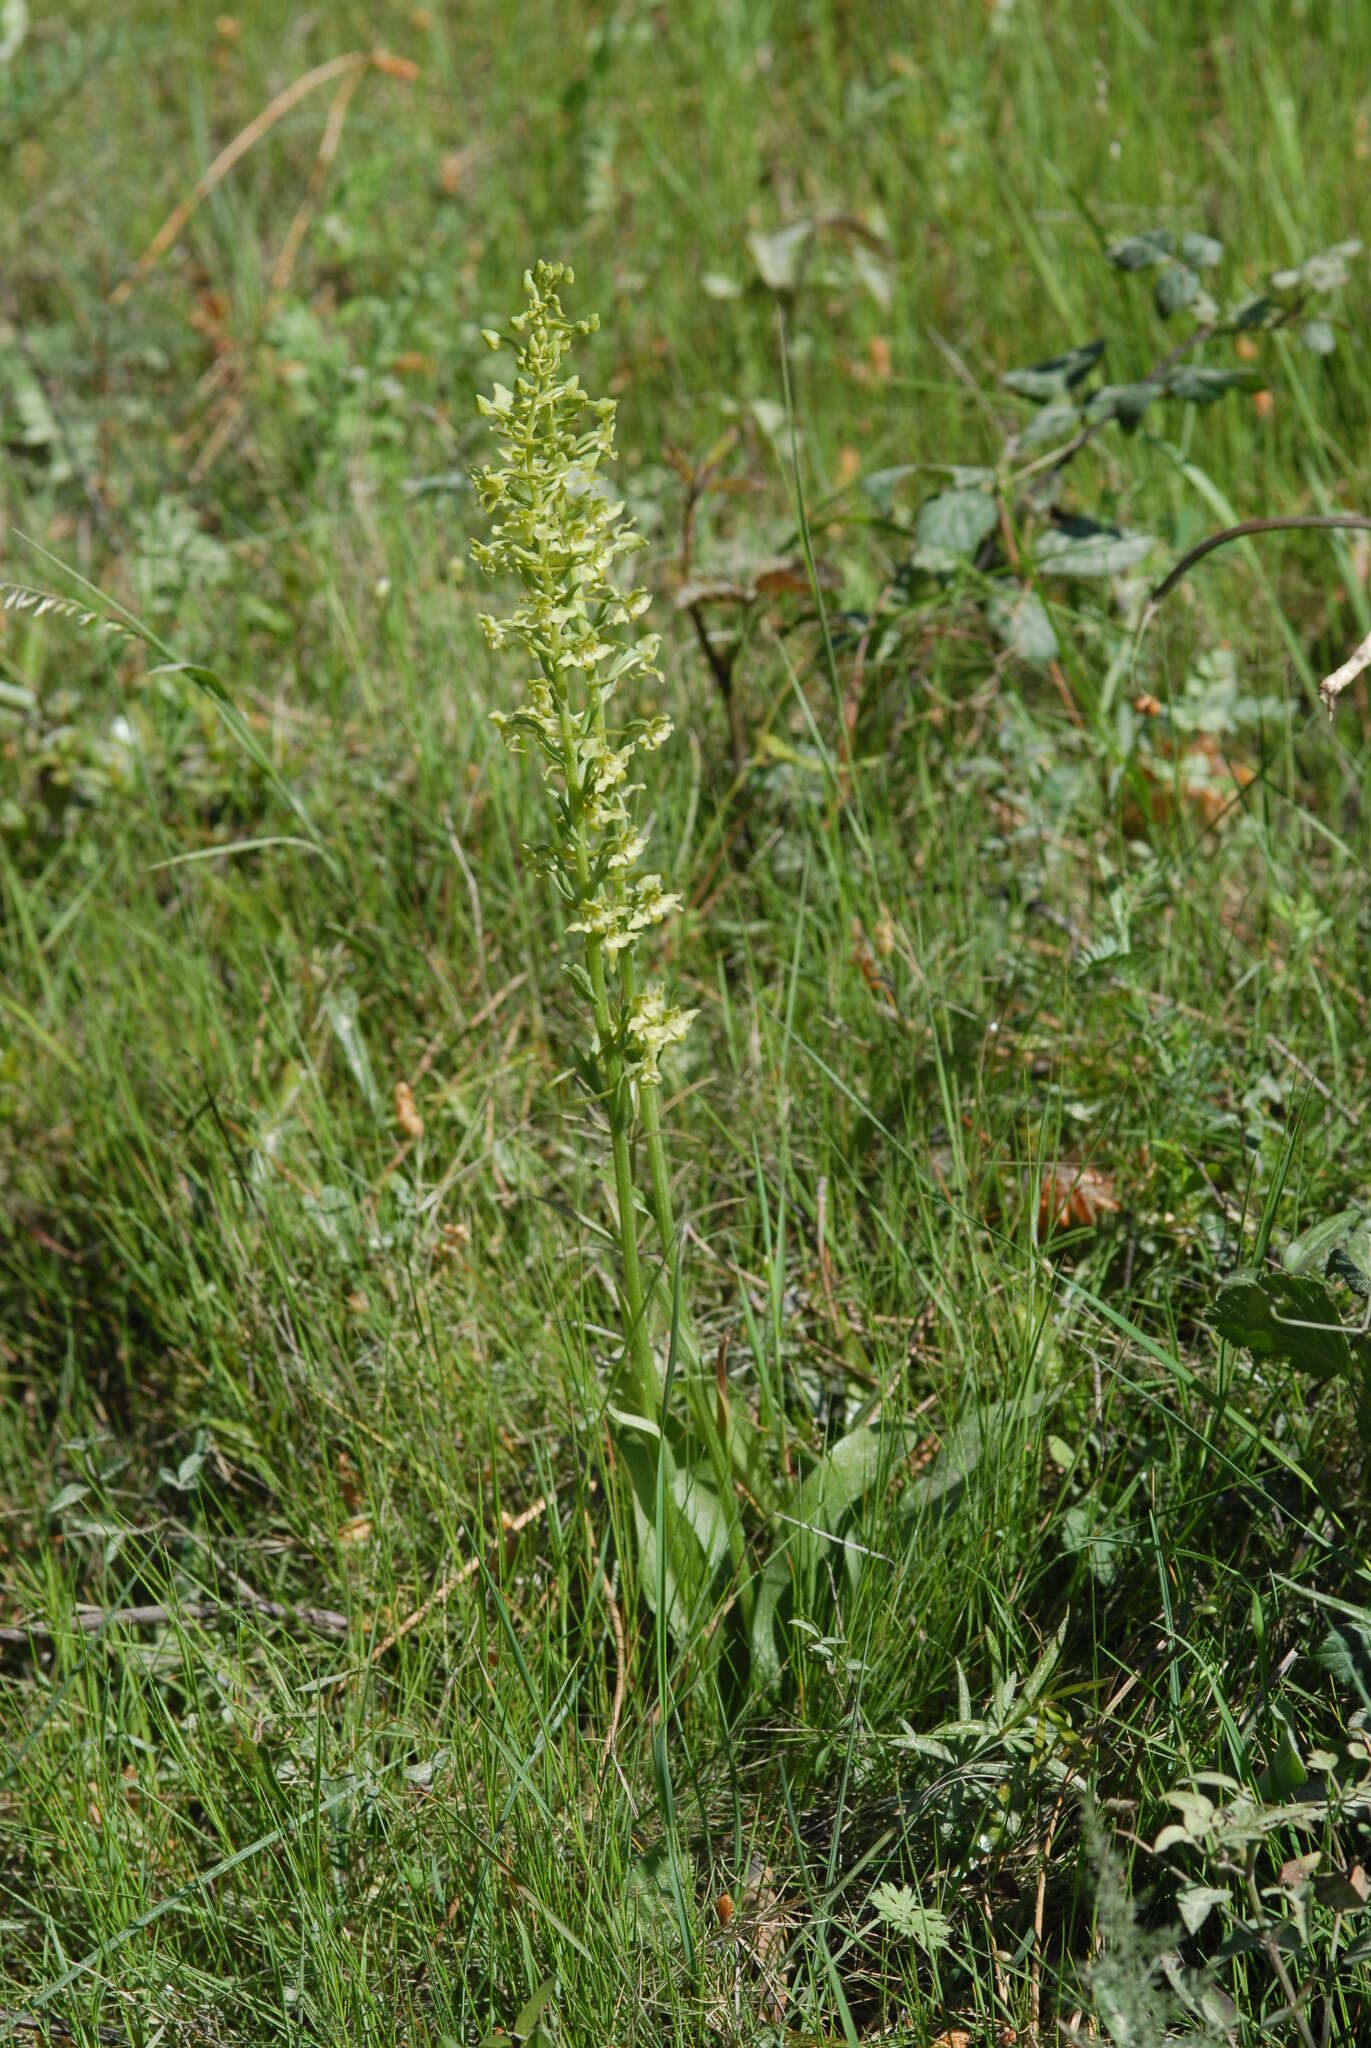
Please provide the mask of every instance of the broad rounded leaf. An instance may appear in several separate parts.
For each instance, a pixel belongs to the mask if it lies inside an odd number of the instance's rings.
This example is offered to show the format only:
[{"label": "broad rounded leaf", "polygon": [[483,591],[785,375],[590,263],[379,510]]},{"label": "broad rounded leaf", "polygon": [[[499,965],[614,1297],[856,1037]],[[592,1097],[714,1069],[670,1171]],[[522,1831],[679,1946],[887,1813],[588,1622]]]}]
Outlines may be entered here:
[{"label": "broad rounded leaf", "polygon": [[1157,280],[1154,297],[1158,312],[1166,318],[1196,301],[1202,292],[1199,275],[1185,264],[1173,262],[1167,265]]},{"label": "broad rounded leaf", "polygon": [[915,538],[920,547],[940,550],[951,557],[970,558],[998,524],[999,514],[995,498],[988,491],[953,489],[939,494],[920,507],[915,524]]},{"label": "broad rounded leaf", "polygon": [[987,621],[1000,644],[1021,660],[1044,667],[1059,654],[1059,643],[1049,615],[1041,598],[1031,589],[1006,586],[1003,593],[991,596],[985,607]]},{"label": "broad rounded leaf", "polygon": [[1181,236],[1179,253],[1183,262],[1195,269],[1201,270],[1216,266],[1223,258],[1224,244],[1212,236],[1196,232],[1187,232]]},{"label": "broad rounded leaf", "polygon": [[1221,1337],[1259,1358],[1287,1361],[1298,1370],[1325,1379],[1349,1372],[1353,1354],[1332,1298],[1323,1283],[1309,1276],[1267,1271],[1255,1271],[1233,1277],[1220,1291],[1210,1320]]},{"label": "broad rounded leaf", "polygon": [[1016,437],[1016,446],[1020,451],[1027,452],[1068,439],[1077,431],[1083,417],[1080,407],[1068,401],[1056,401],[1046,404],[1028,421],[1023,429]]},{"label": "broad rounded leaf", "polygon": [[1188,1934],[1195,1935],[1208,1917],[1214,1906],[1228,1903],[1229,1895],[1226,1890],[1197,1884],[1187,1884],[1177,1894],[1177,1909]]},{"label": "broad rounded leaf", "polygon": [[1096,579],[1124,573],[1138,565],[1148,556],[1155,544],[1151,536],[1101,528],[1093,531],[1079,532],[1057,529],[1046,532],[1038,539],[1034,551],[1035,564],[1043,574],[1080,579]]}]

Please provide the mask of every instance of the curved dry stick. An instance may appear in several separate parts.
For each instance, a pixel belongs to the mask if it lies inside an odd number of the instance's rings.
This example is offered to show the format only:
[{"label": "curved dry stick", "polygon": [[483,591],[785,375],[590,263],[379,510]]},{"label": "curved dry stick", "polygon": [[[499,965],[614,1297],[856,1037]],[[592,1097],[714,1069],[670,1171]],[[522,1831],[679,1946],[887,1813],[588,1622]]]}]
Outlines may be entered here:
[{"label": "curved dry stick", "polygon": [[[1216,532],[1187,552],[1149,595],[1140,624],[1139,637],[1157,607],[1195,565],[1217,549],[1239,539],[1270,532],[1295,531],[1371,531],[1371,516],[1354,514],[1319,514],[1254,518]],[[1344,663],[1324,678],[1318,692],[1331,718],[1338,695],[1371,666],[1371,633]]]},{"label": "curved dry stick", "polygon": [[1149,610],[1161,602],[1200,561],[1217,549],[1239,539],[1270,532],[1305,530],[1351,530],[1371,532],[1371,516],[1354,514],[1319,514],[1267,517],[1250,519],[1212,534],[1185,554],[1164,579],[1149,595],[1147,602]]}]

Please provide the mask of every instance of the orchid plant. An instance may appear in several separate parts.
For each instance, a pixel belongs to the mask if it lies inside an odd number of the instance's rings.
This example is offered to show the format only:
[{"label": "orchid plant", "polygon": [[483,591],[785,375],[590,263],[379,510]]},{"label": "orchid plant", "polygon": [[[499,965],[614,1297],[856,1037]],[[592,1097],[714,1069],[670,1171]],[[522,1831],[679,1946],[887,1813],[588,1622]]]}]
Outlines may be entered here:
[{"label": "orchid plant", "polygon": [[[624,1373],[632,1413],[616,1410],[638,1449],[658,1438],[666,1381],[654,1347],[649,1287],[639,1241],[634,1142],[640,1135],[648,1166],[647,1201],[666,1272],[679,1304],[678,1249],[660,1110],[661,1061],[684,1037],[695,1013],[676,1005],[661,982],[639,979],[645,936],[679,910],[680,900],[645,863],[649,835],[635,802],[643,792],[633,773],[672,733],[670,718],[617,716],[619,693],[660,682],[658,635],[640,628],[650,602],[646,589],[622,587],[617,565],[643,546],[604,475],[615,458],[615,401],[590,398],[567,361],[576,340],[597,330],[596,317],[572,321],[563,310],[559,289],[574,282],[569,267],[541,262],[524,277],[525,306],[504,332],[485,330],[489,347],[515,351],[514,381],[477,400],[495,435],[498,462],[475,471],[472,479],[491,522],[489,539],[472,545],[477,565],[517,589],[512,611],[481,618],[492,651],[517,651],[527,680],[518,707],[495,717],[507,745],[540,755],[553,825],[547,842],[528,851],[566,905],[565,929],[583,942],[568,972],[589,1013],[588,1054],[580,1068],[609,1125],[625,1326]],[[744,1554],[722,1421],[727,1402],[711,1402],[687,1337],[685,1383],[692,1431],[709,1459],[736,1563]],[[679,1308],[673,1314],[673,1338],[683,1334]]]}]

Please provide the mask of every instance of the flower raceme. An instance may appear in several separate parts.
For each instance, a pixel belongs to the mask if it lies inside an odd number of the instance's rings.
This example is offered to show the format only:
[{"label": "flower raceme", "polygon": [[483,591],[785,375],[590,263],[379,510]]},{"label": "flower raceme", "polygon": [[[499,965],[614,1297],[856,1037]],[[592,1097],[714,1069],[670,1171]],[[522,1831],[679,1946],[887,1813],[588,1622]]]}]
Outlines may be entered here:
[{"label": "flower raceme", "polygon": [[574,281],[565,265],[541,263],[524,277],[526,308],[510,321],[511,335],[485,330],[487,344],[517,353],[513,389],[499,383],[477,402],[496,437],[499,467],[483,467],[472,479],[491,521],[489,542],[473,544],[473,557],[485,572],[515,581],[521,590],[511,614],[481,620],[491,650],[517,648],[529,671],[522,703],[495,720],[511,748],[533,747],[542,755],[554,813],[554,837],[536,856],[574,913],[566,928],[585,937],[586,964],[572,973],[595,1016],[597,1056],[610,1060],[612,1081],[659,1082],[659,1055],[683,1037],[693,1014],[670,1004],[660,987],[636,988],[632,957],[637,938],[680,906],[658,874],[640,870],[649,834],[633,817],[632,800],[642,789],[629,778],[636,757],[659,748],[673,730],[666,716],[610,724],[610,701],[624,684],[658,681],[658,635],[636,631],[650,601],[646,590],[619,588],[614,565],[644,545],[601,475],[614,458],[615,401],[591,399],[566,363],[575,340],[596,330],[596,317],[573,322],[563,312],[557,287]]}]

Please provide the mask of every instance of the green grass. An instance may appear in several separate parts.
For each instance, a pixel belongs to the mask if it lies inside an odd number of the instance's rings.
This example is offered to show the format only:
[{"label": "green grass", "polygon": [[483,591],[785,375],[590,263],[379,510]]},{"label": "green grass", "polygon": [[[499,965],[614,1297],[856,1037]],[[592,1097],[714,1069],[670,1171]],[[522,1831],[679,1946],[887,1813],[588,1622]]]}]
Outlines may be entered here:
[{"label": "green grass", "polygon": [[[1173,1915],[1176,1870],[1241,1891],[1186,1852],[1150,1855],[1172,1788],[1205,1769],[1254,1783],[1282,1738],[1328,1747],[1368,1708],[1363,1676],[1317,1654],[1333,1619],[1368,1629],[1366,1469],[1351,1393],[1221,1347],[1205,1321],[1224,1275],[1371,1188],[1365,685],[1326,723],[1308,689],[1371,625],[1364,553],[1323,537],[1277,537],[1198,569],[1106,704],[1101,602],[1059,607],[1063,687],[998,655],[969,605],[896,606],[859,658],[849,615],[873,611],[909,551],[852,480],[896,465],[991,462],[1017,409],[997,375],[1101,332],[1123,382],[1168,346],[1147,286],[1104,265],[1098,240],[1164,219],[1222,236],[1253,277],[1358,231],[1371,135],[1371,16],[1338,5],[802,6],[307,8],[161,9],[42,9],[0,89],[0,578],[58,587],[47,549],[224,681],[239,723],[133,642],[10,618],[0,639],[5,834],[0,844],[0,1622],[26,1635],[0,1647],[0,2040],[24,2014],[56,2041],[476,2043],[554,1979],[541,2023],[559,2043],[1024,2040],[1082,2012],[1096,1901],[1074,1779],[1091,1786],[1151,1924]],[[540,253],[575,262],[577,306],[602,313],[584,381],[619,394],[623,484],[649,545],[676,737],[662,755],[653,846],[686,897],[670,971],[700,1015],[665,1093],[695,1328],[775,1464],[798,1475],[860,1421],[882,1431],[881,1470],[833,1541],[796,1535],[780,1688],[763,1697],[705,1634],[733,1628],[731,1583],[687,1639],[662,1639],[637,1574],[632,1498],[602,1415],[617,1337],[599,1126],[569,1074],[576,1029],[550,900],[522,863],[542,795],[489,725],[518,679],[485,652],[467,555],[487,324]],[[1331,359],[1267,342],[1268,414],[1246,396],[1094,444],[1071,475],[1082,502],[1159,537],[1158,567],[1227,516],[1370,506],[1364,261]],[[863,216],[888,239],[890,305],[867,292],[836,234],[785,315],[801,482],[817,555],[834,569],[832,669],[806,598],[761,608],[738,661],[746,775],[688,622],[671,610],[683,486],[669,456],[741,435],[696,537],[701,571],[796,550],[787,434],[768,440],[751,408],[785,399],[776,300],[756,284],[746,236],[804,212]],[[313,166],[330,88],[303,103],[228,176],[123,305],[108,295],[217,151],[294,77],[381,34],[421,75],[363,79],[283,302],[268,281]],[[1252,779],[1216,814],[1180,792],[1131,697],[1171,699],[1218,649],[1265,711],[1219,736]],[[1239,2040],[1295,2036],[1260,1948],[1222,1965]],[[1355,1959],[1307,2000],[1317,2040],[1362,2039],[1371,1987]],[[877,1885],[906,1885],[950,1926],[935,1955],[873,1917]],[[80,1610],[164,1605],[163,1623],[79,1628]],[[1328,1871],[1357,1862],[1357,1820],[1320,1834]],[[412,1085],[423,1136],[399,1128],[396,1083]],[[1042,1685],[1017,1721],[1001,1681]],[[759,1559],[781,1529],[748,1509]],[[834,685],[857,709],[848,757]]]}]

